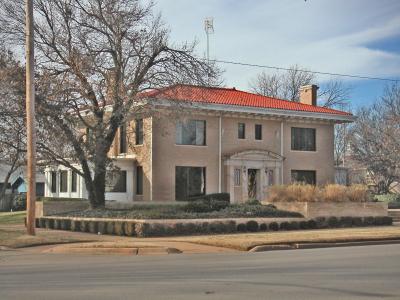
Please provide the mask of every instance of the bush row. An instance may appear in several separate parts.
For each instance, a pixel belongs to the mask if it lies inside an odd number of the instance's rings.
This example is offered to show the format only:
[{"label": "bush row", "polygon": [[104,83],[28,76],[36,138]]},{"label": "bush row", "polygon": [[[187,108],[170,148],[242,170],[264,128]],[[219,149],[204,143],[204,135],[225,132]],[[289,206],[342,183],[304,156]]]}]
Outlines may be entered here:
[{"label": "bush row", "polygon": [[63,218],[40,218],[36,220],[36,226],[42,228],[54,229],[103,234],[144,237],[155,236],[199,235],[200,234],[217,234],[241,232],[259,232],[285,230],[313,229],[373,226],[392,225],[392,217],[383,216],[381,217],[339,217],[320,217],[315,219],[286,221],[278,222],[274,221],[267,223],[259,223],[253,220],[242,223],[237,223],[233,221],[194,222],[162,223],[153,223],[125,221],[92,221]]}]

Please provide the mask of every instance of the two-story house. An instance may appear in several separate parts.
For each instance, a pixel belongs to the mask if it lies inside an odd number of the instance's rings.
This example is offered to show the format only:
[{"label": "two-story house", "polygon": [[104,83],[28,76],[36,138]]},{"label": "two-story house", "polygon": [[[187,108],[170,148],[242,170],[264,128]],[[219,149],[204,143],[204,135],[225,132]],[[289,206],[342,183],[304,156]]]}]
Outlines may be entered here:
[{"label": "two-story house", "polygon": [[[238,90],[234,88],[214,88],[185,85],[176,85],[167,88],[146,93],[143,97],[158,111],[168,112],[141,119],[129,120],[126,125],[121,127],[110,152],[120,170],[111,172],[107,184],[106,199],[129,203],[133,201],[165,201],[184,200],[190,197],[208,193],[226,192],[230,194],[232,202],[241,202],[252,198],[261,200],[265,198],[271,185],[286,184],[296,181],[318,184],[334,182],[334,124],[354,121],[354,116],[350,113],[317,106],[317,86],[313,85],[303,87],[300,92],[300,102],[295,102],[262,96]],[[86,198],[86,193],[83,180],[71,171],[61,166],[46,168],[46,196]]]}]

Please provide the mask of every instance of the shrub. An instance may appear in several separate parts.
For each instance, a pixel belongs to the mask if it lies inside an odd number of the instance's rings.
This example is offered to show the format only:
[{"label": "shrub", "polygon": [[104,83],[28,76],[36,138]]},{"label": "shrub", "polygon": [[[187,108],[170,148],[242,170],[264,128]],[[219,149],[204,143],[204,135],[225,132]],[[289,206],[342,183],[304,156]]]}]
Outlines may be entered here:
[{"label": "shrub", "polygon": [[164,236],[166,231],[165,228],[164,224],[160,223],[151,223],[150,226],[148,236]]},{"label": "shrub", "polygon": [[205,201],[215,200],[219,201],[230,202],[230,194],[228,193],[215,193],[211,194],[194,197],[192,197],[187,200],[192,201],[198,201],[196,200]]},{"label": "shrub", "polygon": [[248,220],[250,221],[246,222],[246,230],[250,232],[257,232],[259,230],[259,226],[258,222],[257,222],[253,220]]},{"label": "shrub", "polygon": [[98,229],[98,222],[96,221],[89,221],[88,224],[88,232],[95,234],[97,234],[99,232]]},{"label": "shrub", "polygon": [[347,191],[347,195],[350,202],[366,202],[371,201],[372,198],[367,186],[359,184],[355,184],[348,187]]},{"label": "shrub", "polygon": [[207,222],[202,222],[200,228],[201,228],[201,232],[204,233],[208,233],[208,229],[209,223]]},{"label": "shrub", "polygon": [[400,194],[394,193],[390,194],[375,195],[375,199],[378,201],[385,202],[400,202]]},{"label": "shrub", "polygon": [[121,236],[125,235],[124,228],[125,227],[124,224],[125,222],[120,221],[116,221],[114,224],[114,230],[115,234]]},{"label": "shrub", "polygon": [[46,228],[46,219],[42,218],[39,218],[39,227],[42,228]]},{"label": "shrub", "polygon": [[58,230],[61,229],[61,220],[59,219],[54,219],[54,229]]},{"label": "shrub", "polygon": [[61,222],[61,229],[64,230],[70,230],[71,228],[71,220],[69,219],[62,219]]},{"label": "shrub", "polygon": [[298,230],[299,228],[299,222],[297,221],[291,221],[289,224],[289,230]]},{"label": "shrub", "polygon": [[227,233],[231,233],[236,232],[236,222],[232,220],[224,222],[225,224],[225,228]]},{"label": "shrub", "polygon": [[268,226],[269,230],[274,231],[278,231],[279,229],[279,224],[276,222],[271,222]]},{"label": "shrub", "polygon": [[97,233],[103,234],[107,234],[107,223],[109,222],[103,221],[98,221],[97,224]]},{"label": "shrub", "polygon": [[316,219],[315,217],[316,227],[316,228],[321,229],[328,228],[328,223],[326,217],[317,217]]},{"label": "shrub", "polygon": [[82,230],[80,229],[81,225],[81,221],[79,220],[71,220],[71,231],[78,231]]},{"label": "shrub", "polygon": [[139,237],[145,237],[151,235],[150,228],[150,224],[148,223],[136,223],[135,226],[136,235]]},{"label": "shrub", "polygon": [[340,227],[351,227],[352,225],[352,217],[344,216],[342,217],[340,217],[339,221]]},{"label": "shrub", "polygon": [[258,205],[256,206],[262,205],[261,202],[255,199],[250,199],[244,203],[247,205]]},{"label": "shrub", "polygon": [[116,234],[115,233],[115,223],[112,221],[107,221],[106,229],[106,233],[110,235]]},{"label": "shrub", "polygon": [[339,227],[339,222],[338,218],[334,216],[330,216],[327,220],[327,225],[328,223],[329,228],[334,228]]},{"label": "shrub", "polygon": [[307,221],[308,227],[308,228],[312,229],[316,229],[317,227],[317,222],[315,220],[311,219]]},{"label": "shrub", "polygon": [[279,226],[279,229],[282,230],[289,230],[290,228],[290,223],[286,221],[282,222],[281,222]]},{"label": "shrub", "polygon": [[373,226],[374,224],[374,217],[368,216],[369,217],[364,217],[363,220],[363,225],[366,226]]},{"label": "shrub", "polygon": [[240,224],[237,224],[237,231],[240,232],[246,232],[246,228],[247,230],[246,224],[242,223],[238,223]]},{"label": "shrub", "polygon": [[81,223],[80,228],[81,232],[89,232],[89,225],[90,221],[82,220],[81,219]]},{"label": "shrub", "polygon": [[363,225],[363,221],[361,217],[353,217],[352,220],[352,226],[357,227],[361,227]]},{"label": "shrub", "polygon": [[317,201],[318,195],[318,190],[315,185],[299,184],[293,184],[289,185],[275,185],[270,187],[269,192],[268,202],[278,202],[282,201],[291,202],[304,202]]},{"label": "shrub", "polygon": [[268,227],[266,223],[262,223],[261,225],[260,223],[259,230],[263,232],[264,232],[268,230]]},{"label": "shrub", "polygon": [[54,227],[54,219],[50,218],[46,218],[45,223],[45,228],[49,229],[53,229]]},{"label": "shrub", "polygon": [[348,201],[355,202],[363,202],[370,201],[370,195],[367,186],[361,185],[346,186],[334,184],[329,184],[322,187],[311,185],[297,183],[288,185],[274,186],[270,187],[269,194],[267,201],[272,203],[281,201],[290,202],[344,202]]},{"label": "shrub", "polygon": [[383,222],[382,225],[391,225],[393,224],[393,220],[392,217],[387,216],[383,216],[382,219]]},{"label": "shrub", "polygon": [[212,233],[225,233],[226,231],[226,227],[224,223],[219,221],[217,221],[209,223],[209,232]]},{"label": "shrub", "polygon": [[187,204],[184,209],[186,212],[193,213],[203,213],[212,211],[211,207],[207,204],[202,201],[192,201]]},{"label": "shrub", "polygon": [[302,229],[307,229],[309,228],[309,224],[308,221],[303,221],[305,220],[299,222],[299,228]]},{"label": "shrub", "polygon": [[13,212],[14,211],[22,211],[26,210],[26,204],[27,198],[26,194],[18,194],[14,197],[12,207]]},{"label": "shrub", "polygon": [[129,236],[135,236],[136,234],[135,227],[135,223],[133,222],[124,222],[124,230],[126,235]]}]

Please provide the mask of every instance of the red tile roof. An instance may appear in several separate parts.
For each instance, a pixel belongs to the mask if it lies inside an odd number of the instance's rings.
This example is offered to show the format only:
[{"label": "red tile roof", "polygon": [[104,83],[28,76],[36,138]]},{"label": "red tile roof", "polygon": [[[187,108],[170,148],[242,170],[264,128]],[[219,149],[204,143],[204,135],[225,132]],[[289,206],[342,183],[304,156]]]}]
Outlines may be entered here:
[{"label": "red tile roof", "polygon": [[259,95],[243,91],[237,90],[234,88],[222,88],[185,85],[176,85],[162,89],[150,91],[143,94],[146,98],[167,99],[172,100],[196,102],[210,104],[216,104],[242,106],[251,107],[275,109],[316,113],[321,113],[352,116],[351,113],[323,107],[304,104],[296,102],[269,97]]}]

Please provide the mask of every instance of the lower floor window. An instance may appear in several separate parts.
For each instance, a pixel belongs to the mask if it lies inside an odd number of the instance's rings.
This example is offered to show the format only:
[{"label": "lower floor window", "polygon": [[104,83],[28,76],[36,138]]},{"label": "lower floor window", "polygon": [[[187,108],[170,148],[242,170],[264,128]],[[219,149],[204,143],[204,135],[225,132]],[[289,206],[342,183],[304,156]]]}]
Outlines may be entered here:
[{"label": "lower floor window", "polygon": [[241,184],[241,169],[239,168],[235,168],[234,171],[234,185],[236,186],[240,186]]},{"label": "lower floor window", "polygon": [[306,170],[292,170],[291,173],[292,182],[302,182],[302,183],[315,185],[316,183],[316,171]]},{"label": "lower floor window", "polygon": [[127,173],[128,172],[120,170],[122,171],[111,171],[107,172],[106,181],[106,192],[125,193],[127,190],[127,186],[126,182],[127,177]]},{"label": "lower floor window", "polygon": [[60,176],[59,174],[60,182],[60,193],[64,193],[68,192],[68,171],[64,170],[60,171]]},{"label": "lower floor window", "polygon": [[206,191],[206,168],[202,167],[189,167],[177,166],[175,172],[175,186],[176,200],[180,200],[183,201],[191,197],[197,196],[204,195]]},{"label": "lower floor window", "polygon": [[143,195],[143,170],[142,166],[137,166],[136,171],[136,194],[139,195]]}]

